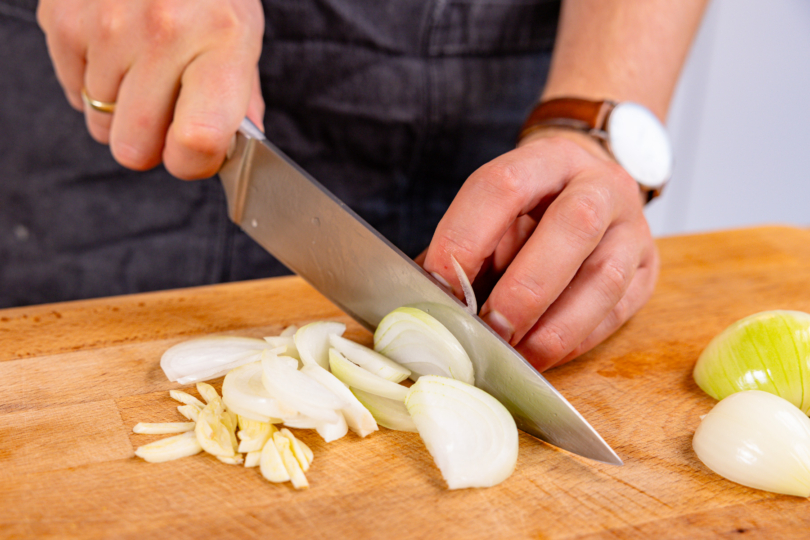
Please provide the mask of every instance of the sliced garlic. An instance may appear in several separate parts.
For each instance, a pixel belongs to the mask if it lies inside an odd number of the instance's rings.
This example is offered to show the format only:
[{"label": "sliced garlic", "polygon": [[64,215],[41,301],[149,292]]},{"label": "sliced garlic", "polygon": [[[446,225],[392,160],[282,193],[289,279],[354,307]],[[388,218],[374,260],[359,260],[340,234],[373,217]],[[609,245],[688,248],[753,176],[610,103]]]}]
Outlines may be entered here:
[{"label": "sliced garlic", "polygon": [[260,451],[264,445],[272,436],[276,429],[272,424],[248,419],[239,415],[239,420],[240,430],[237,437],[241,440],[238,446],[238,451],[244,453],[256,451]]},{"label": "sliced garlic", "polygon": [[209,384],[202,382],[198,382],[196,385],[197,390],[206,402],[207,404],[216,399],[219,399],[220,397],[216,390]]},{"label": "sliced garlic", "polygon": [[249,452],[245,454],[244,466],[247,468],[255,467],[260,465],[262,451],[262,450]]},{"label": "sliced garlic", "polygon": [[277,483],[290,481],[290,475],[285,466],[280,453],[272,439],[267,442],[262,450],[260,458],[260,469],[262,476],[271,482]]},{"label": "sliced garlic", "polygon": [[291,449],[290,439],[279,432],[273,435],[273,441],[279,453],[283,463],[289,475],[294,488],[297,489],[305,489],[310,486],[299,463],[296,459]]},{"label": "sliced garlic", "polygon": [[199,412],[203,409],[194,405],[182,405],[177,407],[178,412],[186,418],[191,421],[196,422],[199,416]]},{"label": "sliced garlic", "polygon": [[173,422],[169,423],[138,423],[133,428],[133,433],[146,434],[159,434],[182,433],[192,431],[195,429],[195,422]]},{"label": "sliced garlic", "polygon": [[162,439],[142,446],[136,449],[135,455],[150,463],[159,463],[194,455],[202,451],[202,448],[194,432],[189,432],[178,435]]},{"label": "sliced garlic", "polygon": [[303,471],[306,472],[310,467],[310,461],[303,449],[300,441],[296,438],[292,432],[285,428],[283,428],[278,432],[290,441],[290,447],[293,454]]},{"label": "sliced garlic", "polygon": [[222,462],[228,464],[237,465],[241,465],[244,461],[244,460],[241,454],[237,454],[233,457],[216,456],[217,459]]},{"label": "sliced garlic", "polygon": [[226,425],[222,422],[222,414],[224,411],[221,400],[218,399],[206,405],[200,414],[196,424],[195,433],[200,444],[205,451],[215,456],[234,457],[235,453],[235,446],[232,438],[233,434]]},{"label": "sliced garlic", "polygon": [[170,397],[186,405],[192,405],[198,407],[200,411],[205,407],[204,403],[195,397],[183,391],[177,390],[170,390]]}]

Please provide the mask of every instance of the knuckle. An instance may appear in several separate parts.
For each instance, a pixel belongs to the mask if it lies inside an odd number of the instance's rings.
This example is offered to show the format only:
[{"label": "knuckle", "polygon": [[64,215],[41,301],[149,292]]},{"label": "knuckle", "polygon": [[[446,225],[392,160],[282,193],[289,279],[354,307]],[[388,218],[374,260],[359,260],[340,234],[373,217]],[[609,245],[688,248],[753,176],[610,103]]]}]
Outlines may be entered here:
[{"label": "knuckle", "polygon": [[499,161],[488,164],[483,170],[480,178],[483,184],[493,192],[502,196],[522,198],[526,191],[525,172],[517,164],[507,161]]},{"label": "knuckle", "polygon": [[224,153],[227,148],[229,137],[222,128],[210,124],[192,123],[175,132],[175,139],[179,146],[192,153],[205,157],[216,157]]},{"label": "knuckle", "polygon": [[544,306],[547,302],[546,287],[532,275],[525,271],[517,271],[511,278],[508,288],[513,299],[518,299],[523,305],[538,306]]},{"label": "knuckle", "polygon": [[574,334],[566,327],[555,324],[546,324],[538,330],[536,337],[536,342],[540,352],[543,357],[555,360],[561,359],[576,347],[577,344],[574,339]]},{"label": "knuckle", "polygon": [[183,22],[184,18],[178,7],[173,2],[161,1],[160,0],[151,3],[145,13],[145,30],[147,34],[154,43],[158,45],[170,43],[176,41],[183,33]]},{"label": "knuckle", "polygon": [[106,3],[103,10],[102,8],[98,14],[97,29],[98,34],[97,37],[102,41],[110,41],[126,33],[128,25],[125,14],[118,3]]},{"label": "knuckle", "polygon": [[594,189],[584,193],[579,193],[570,197],[567,201],[562,213],[563,218],[569,228],[583,241],[588,241],[600,237],[606,227],[605,198],[602,190]]},{"label": "knuckle", "polygon": [[626,290],[632,278],[632,272],[628,265],[622,260],[617,257],[603,259],[597,266],[597,271],[606,297],[614,301],[622,296]]}]

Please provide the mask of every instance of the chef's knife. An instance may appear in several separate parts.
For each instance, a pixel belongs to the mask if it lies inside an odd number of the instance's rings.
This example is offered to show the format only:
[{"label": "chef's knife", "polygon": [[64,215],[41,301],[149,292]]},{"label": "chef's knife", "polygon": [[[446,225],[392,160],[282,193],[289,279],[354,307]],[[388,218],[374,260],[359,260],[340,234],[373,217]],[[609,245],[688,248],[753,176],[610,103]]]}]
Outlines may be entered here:
[{"label": "chef's knife", "polygon": [[230,218],[269,252],[366,328],[373,330],[385,315],[398,307],[412,305],[427,311],[450,329],[467,351],[474,365],[476,385],[493,395],[511,412],[519,428],[565,450],[599,461],[621,465],[621,459],[563,396],[519,354],[477,317],[468,313],[460,301],[440,287],[434,279],[268,141],[257,127],[245,119],[220,173],[227,197]]}]

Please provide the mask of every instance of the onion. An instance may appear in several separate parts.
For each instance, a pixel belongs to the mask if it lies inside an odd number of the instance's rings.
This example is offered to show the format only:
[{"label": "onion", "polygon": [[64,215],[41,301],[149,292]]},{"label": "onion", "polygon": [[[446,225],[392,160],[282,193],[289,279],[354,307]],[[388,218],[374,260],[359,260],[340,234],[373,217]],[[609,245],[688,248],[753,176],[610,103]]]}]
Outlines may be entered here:
[{"label": "onion", "polygon": [[402,307],[391,312],[383,318],[374,334],[374,349],[411,370],[411,378],[415,380],[421,376],[431,374],[453,378],[469,384],[474,384],[474,373],[471,360],[457,339],[437,320],[422,310],[409,307]]},{"label": "onion", "polygon": [[473,288],[468,277],[463,269],[454,256],[451,255],[451,261],[463,291],[465,297],[466,309],[472,315],[476,315],[478,311],[477,308],[477,302]]},{"label": "onion", "polygon": [[314,363],[326,369],[329,367],[329,359],[328,355],[329,345],[329,336],[333,334],[338,335],[342,335],[345,331],[346,327],[343,323],[324,321],[319,321],[301,327],[295,334],[294,338],[297,349],[302,362],[306,365]]},{"label": "onion", "polygon": [[410,388],[405,404],[415,423],[419,433],[450,489],[493,486],[508,478],[514,470],[518,453],[518,432],[513,418],[502,404],[481,389],[457,380],[435,376],[423,376]]},{"label": "onion", "polygon": [[708,394],[717,399],[722,399],[736,392],[744,390],[762,390],[782,397],[801,409],[806,414],[810,413],[810,327],[810,314],[796,311],[769,311],[752,315],[734,323],[714,338],[701,354],[693,373],[695,381]]},{"label": "onion", "polygon": [[354,364],[349,361],[335,349],[330,349],[329,353],[330,365],[333,374],[341,381],[350,387],[359,389],[380,396],[400,401],[404,401],[408,388],[399,384],[395,383],[373,374]]},{"label": "onion", "polygon": [[257,361],[239,367],[229,372],[225,377],[222,387],[222,398],[227,407],[242,416],[255,421],[278,423],[282,418],[296,415],[297,411],[274,398],[265,388],[262,380],[263,372],[262,363]]},{"label": "onion", "polygon": [[786,400],[765,392],[753,390],[736,393],[722,400],[704,417],[693,438],[693,447],[697,455],[704,464],[719,475],[746,486],[773,492],[804,497],[810,496],[810,419],[800,410]]},{"label": "onion", "polygon": [[411,432],[417,432],[416,426],[403,401],[389,399],[354,388],[350,390],[358,400],[372,415],[378,424],[392,430]]},{"label": "onion", "polygon": [[262,359],[262,382],[268,393],[282,403],[306,416],[328,423],[336,423],[341,416],[337,411],[347,404],[331,391],[310,377],[294,368],[282,359],[276,356]]},{"label": "onion", "polygon": [[300,360],[300,356],[295,345],[294,336],[272,336],[264,337],[264,341],[268,343],[273,348],[285,347],[284,348],[283,354],[290,357]]},{"label": "onion", "polygon": [[411,372],[407,369],[379,353],[358,343],[349,340],[335,334],[329,336],[330,345],[344,356],[350,361],[375,375],[396,383],[403,381],[411,375]]},{"label": "onion", "polygon": [[331,391],[347,403],[341,410],[348,426],[351,430],[361,437],[365,437],[378,429],[377,425],[372,415],[342,382],[331,373],[317,365],[314,364],[303,367],[301,371]]},{"label": "onion", "polygon": [[224,375],[230,370],[243,364],[258,360],[262,350],[268,349],[272,346],[262,339],[228,336],[209,336],[194,339],[180,343],[168,349],[162,356],[160,365],[169,380],[184,384],[213,379]]}]

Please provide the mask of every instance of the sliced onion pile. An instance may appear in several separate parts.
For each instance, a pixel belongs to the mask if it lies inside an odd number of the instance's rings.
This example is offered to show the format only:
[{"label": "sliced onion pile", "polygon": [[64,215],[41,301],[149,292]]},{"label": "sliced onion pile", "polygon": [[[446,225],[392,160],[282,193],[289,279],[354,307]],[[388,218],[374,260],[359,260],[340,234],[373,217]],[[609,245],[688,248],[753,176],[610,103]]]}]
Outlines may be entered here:
[{"label": "sliced onion pile", "polygon": [[[374,337],[376,351],[341,337],[347,327],[341,323],[322,321],[287,329],[280,335],[259,339],[230,337],[200,338],[171,347],[162,357],[161,366],[171,380],[209,380],[225,374],[221,398],[213,387],[200,381],[196,386],[204,402],[184,392],[173,389],[171,396],[182,403],[177,409],[189,422],[137,425],[140,433],[183,433],[139,448],[135,453],[148,461],[166,461],[205,451],[225,463],[259,467],[263,476],[272,482],[291,482],[296,489],[309,486],[304,474],[312,460],[312,452],[287,429],[314,429],[327,443],[342,437],[350,430],[364,438],[378,429],[378,424],[390,429],[420,433],[450,489],[492,486],[506,479],[513,471],[517,456],[517,430],[511,416],[498,401],[470,384],[474,379],[472,363],[457,339],[433,317],[415,308],[399,308],[383,319]],[[400,383],[409,377],[417,381],[410,389]]]}]

